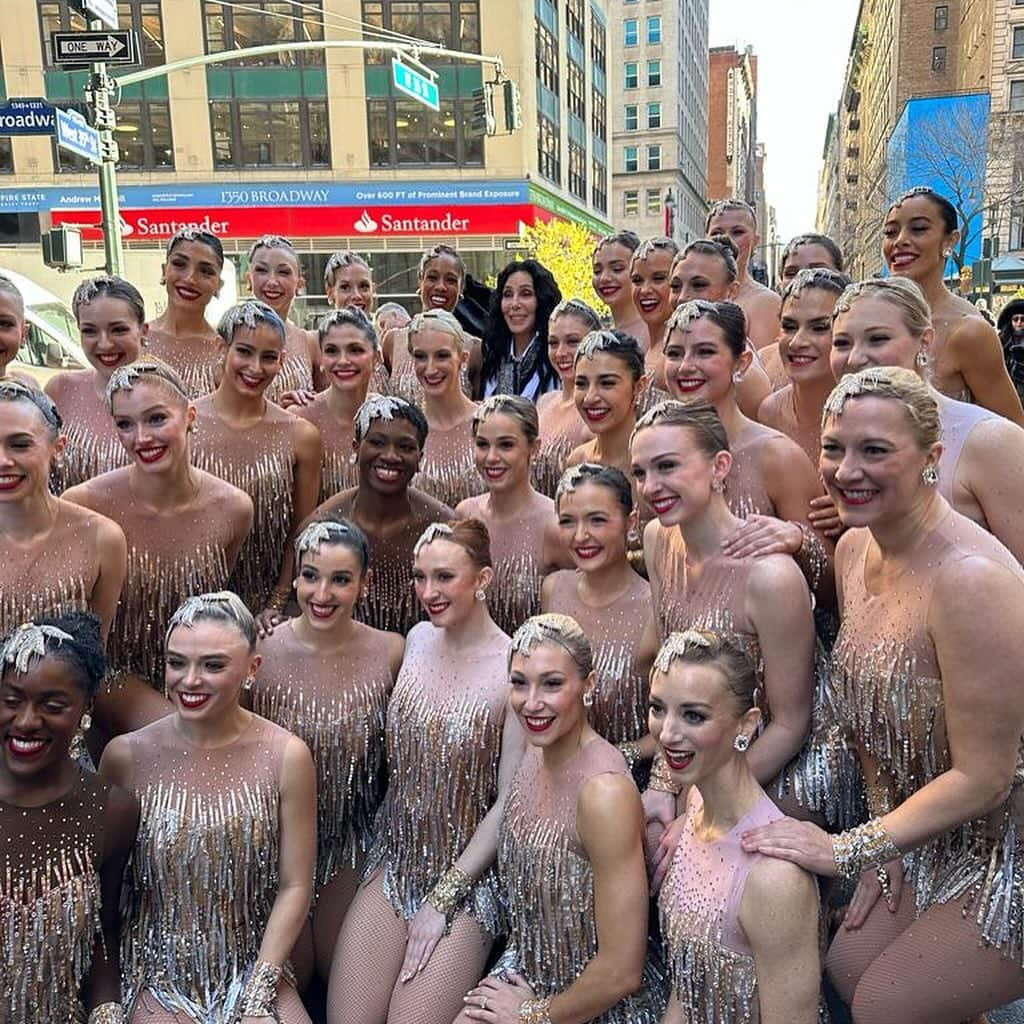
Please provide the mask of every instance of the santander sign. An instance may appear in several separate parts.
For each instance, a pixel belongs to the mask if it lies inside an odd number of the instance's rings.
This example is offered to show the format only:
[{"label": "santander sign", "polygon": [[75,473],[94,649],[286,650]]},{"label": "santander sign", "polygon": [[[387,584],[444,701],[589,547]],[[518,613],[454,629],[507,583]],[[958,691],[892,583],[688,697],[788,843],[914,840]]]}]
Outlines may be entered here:
[{"label": "santander sign", "polygon": [[419,215],[398,217],[390,213],[381,213],[379,223],[364,209],[359,217],[353,224],[353,229],[360,234],[451,234],[466,233],[470,223],[470,217],[458,217],[450,211],[423,216]]}]

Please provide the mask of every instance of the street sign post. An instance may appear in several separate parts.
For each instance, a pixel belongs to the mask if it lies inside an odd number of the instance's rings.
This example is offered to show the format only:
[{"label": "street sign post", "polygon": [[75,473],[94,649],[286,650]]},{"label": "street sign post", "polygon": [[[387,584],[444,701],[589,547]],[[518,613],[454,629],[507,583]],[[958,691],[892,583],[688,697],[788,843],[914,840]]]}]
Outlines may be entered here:
[{"label": "street sign post", "polygon": [[13,97],[0,104],[0,136],[51,135],[56,132],[56,116],[53,106],[42,98],[23,98]]},{"label": "street sign post", "polygon": [[396,89],[434,110],[439,112],[439,89],[436,83],[437,73],[407,57],[401,58],[397,56],[392,59],[393,82]]},{"label": "street sign post", "polygon": [[133,32],[126,30],[67,32],[51,32],[51,40],[53,63],[60,67],[98,62],[122,66],[138,64]]},{"label": "street sign post", "polygon": [[73,110],[65,110],[59,107],[55,109],[56,121],[56,136],[58,145],[96,164],[102,163],[100,133],[86,122],[85,118]]},{"label": "street sign post", "polygon": [[73,0],[73,5],[88,17],[94,18],[102,22],[111,29],[119,28],[117,6],[117,0]]}]

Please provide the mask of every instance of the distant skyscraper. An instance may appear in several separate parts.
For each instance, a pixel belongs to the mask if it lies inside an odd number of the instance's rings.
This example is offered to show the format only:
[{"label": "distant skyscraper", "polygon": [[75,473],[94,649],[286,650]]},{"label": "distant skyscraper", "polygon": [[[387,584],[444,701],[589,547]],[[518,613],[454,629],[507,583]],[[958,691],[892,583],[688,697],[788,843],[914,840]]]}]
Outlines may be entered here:
[{"label": "distant skyscraper", "polygon": [[681,245],[702,235],[706,208],[708,155],[707,147],[708,89],[707,64],[708,30],[708,0],[621,0],[608,6],[612,56],[609,62],[609,100],[613,142],[612,163],[613,199],[608,218],[618,226],[631,228],[642,235],[671,234]]},{"label": "distant skyscraper", "polygon": [[732,197],[743,199],[755,206],[757,201],[757,58],[750,46],[741,51],[728,47],[713,47],[709,52],[708,175],[708,199],[713,200]]}]

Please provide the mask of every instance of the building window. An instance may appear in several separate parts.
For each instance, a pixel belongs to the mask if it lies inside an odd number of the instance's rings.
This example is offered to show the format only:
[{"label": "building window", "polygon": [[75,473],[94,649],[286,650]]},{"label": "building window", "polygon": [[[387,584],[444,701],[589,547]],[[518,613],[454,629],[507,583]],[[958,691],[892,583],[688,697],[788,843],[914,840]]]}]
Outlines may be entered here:
[{"label": "building window", "polygon": [[119,167],[123,169],[174,168],[174,156],[169,105],[165,102],[122,102],[116,108],[116,127],[114,135],[119,147]]},{"label": "building window", "polygon": [[637,18],[624,19],[624,46],[631,47],[636,47],[639,43],[639,23]]},{"label": "building window", "polygon": [[1024,26],[1016,26],[1013,28],[1012,45],[1012,60],[1020,60],[1024,59]]},{"label": "building window", "polygon": [[627,104],[624,109],[624,131],[637,131],[639,128],[639,121],[638,106],[635,104]]},{"label": "building window", "polygon": [[660,44],[662,40],[662,21],[661,16],[651,16],[647,18],[646,27],[646,38],[648,44]]},{"label": "building window", "polygon": [[662,83],[662,77],[661,60],[649,60],[647,63],[647,84],[651,87],[659,87]]},{"label": "building window", "polygon": [[[296,5],[275,0],[253,0],[244,6],[204,0],[203,6],[206,52],[212,53],[258,46],[323,40],[322,0]],[[232,67],[323,66],[325,53],[319,50],[297,52],[286,50],[232,61]]]},{"label": "building window", "polygon": [[571,193],[586,202],[587,196],[587,178],[586,167],[587,161],[585,148],[570,139],[568,146],[568,186]]},{"label": "building window", "polygon": [[1024,79],[1010,81],[1009,96],[1009,111],[1014,112],[1019,112],[1024,111]]},{"label": "building window", "polygon": [[638,215],[639,211],[639,192],[636,190],[627,190],[623,192],[623,214],[627,217],[634,217]]},{"label": "building window", "polygon": [[568,74],[567,78],[568,88],[568,108],[571,113],[585,121],[586,113],[586,102],[585,97],[586,93],[585,76],[583,69],[570,60],[568,64]]},{"label": "building window", "polygon": [[628,173],[637,172],[639,169],[639,162],[638,147],[634,146],[626,146],[624,149],[624,171]]},{"label": "building window", "polygon": [[661,102],[649,102],[647,105],[647,127],[650,129],[657,129],[662,127]]},{"label": "building window", "polygon": [[639,86],[639,67],[637,62],[625,62],[624,67],[624,85],[625,89],[637,89]]},{"label": "building window", "polygon": [[584,15],[585,5],[584,0],[567,0],[566,5],[566,23],[569,33],[582,43],[585,37],[584,20]]},{"label": "building window", "polygon": [[662,199],[660,189],[646,189],[646,211],[648,215],[656,215],[662,212]]},{"label": "building window", "polygon": [[946,60],[947,48],[943,46],[939,46],[932,49],[932,71],[944,71],[946,68]]},{"label": "building window", "polygon": [[536,73],[538,80],[557,96],[560,94],[559,83],[558,49],[556,40],[542,23],[538,20],[536,24],[536,38],[535,42],[536,52]]},{"label": "building window", "polygon": [[[169,105],[166,98],[147,100],[147,82],[130,88],[115,109],[116,126],[114,135],[119,147],[121,167],[127,169],[174,169],[174,156],[170,124]],[[166,62],[159,0],[120,0],[117,6],[120,26],[135,32],[142,49],[142,63],[149,68]],[[47,68],[53,68],[49,46],[49,35],[51,31],[85,29],[85,19],[64,0],[43,0],[38,4]],[[54,145],[54,166],[61,173],[81,173],[94,170],[94,165]],[[80,95],[80,87],[65,73],[73,95]],[[59,68],[47,73],[60,81]]]},{"label": "building window", "polygon": [[1024,249],[1024,202],[1018,201],[1011,204],[1008,246],[1008,250],[1017,251]]},{"label": "building window", "polygon": [[382,167],[423,166],[483,166],[483,138],[469,136],[465,129],[470,119],[470,100],[441,97],[440,111],[435,112],[412,100],[371,99],[367,101],[367,111],[371,166]]},{"label": "building window", "polygon": [[[142,62],[147,68],[165,63],[164,43],[159,0],[119,0],[117,5],[120,28],[134,30],[142,48]],[[42,0],[38,5],[47,67],[53,67],[50,49],[50,32],[64,30],[84,30],[88,27],[84,16],[68,4],[68,0]]]},{"label": "building window", "polygon": [[607,121],[606,100],[604,96],[595,90],[592,95],[592,129],[594,136],[602,141],[606,141],[607,136],[606,131]]},{"label": "building window", "polygon": [[591,14],[591,57],[593,64],[603,72],[606,70],[606,32],[604,26]]},{"label": "building window", "polygon": [[210,105],[215,167],[219,169],[272,166],[281,167],[330,166],[330,149],[326,101],[310,100],[261,101],[212,101]]},{"label": "building window", "polygon": [[[480,30],[479,7],[477,0],[431,0],[427,2],[409,2],[405,0],[362,0],[363,21],[374,28],[427,40],[441,47],[475,53],[480,53]],[[365,59],[367,64],[390,65],[392,54],[386,51],[367,51]],[[311,5],[294,1],[278,0],[276,6],[306,9]],[[449,58],[446,63],[459,64],[458,60]],[[317,20],[323,22],[323,16],[316,11]],[[298,13],[287,10],[285,14]]]},{"label": "building window", "polygon": [[605,164],[595,158],[591,162],[592,184],[592,204],[594,208],[602,212],[607,212],[607,188],[606,184],[607,170]]},{"label": "building window", "polygon": [[559,129],[550,120],[542,115],[538,115],[538,164],[541,174],[556,184],[561,184],[560,141]]},{"label": "building window", "polygon": [[949,15],[949,10],[948,5],[939,5],[934,8],[934,31],[944,31],[948,29]]},{"label": "building window", "polygon": [[660,144],[658,145],[650,145],[646,147],[647,163],[645,168],[649,171],[657,171],[661,169],[662,149]]}]

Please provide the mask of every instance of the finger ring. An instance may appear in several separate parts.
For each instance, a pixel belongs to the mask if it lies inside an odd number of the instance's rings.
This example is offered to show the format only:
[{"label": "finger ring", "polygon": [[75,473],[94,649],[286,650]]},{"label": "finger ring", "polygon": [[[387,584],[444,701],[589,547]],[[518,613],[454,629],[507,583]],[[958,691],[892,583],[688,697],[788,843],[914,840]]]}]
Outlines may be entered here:
[{"label": "finger ring", "polygon": [[876,876],[884,899],[888,902],[891,900],[891,883],[889,874],[887,868],[883,866],[876,867]]},{"label": "finger ring", "polygon": [[486,1010],[487,1008],[487,1001],[488,1001],[486,997],[482,997],[481,1002],[481,1009]]}]

